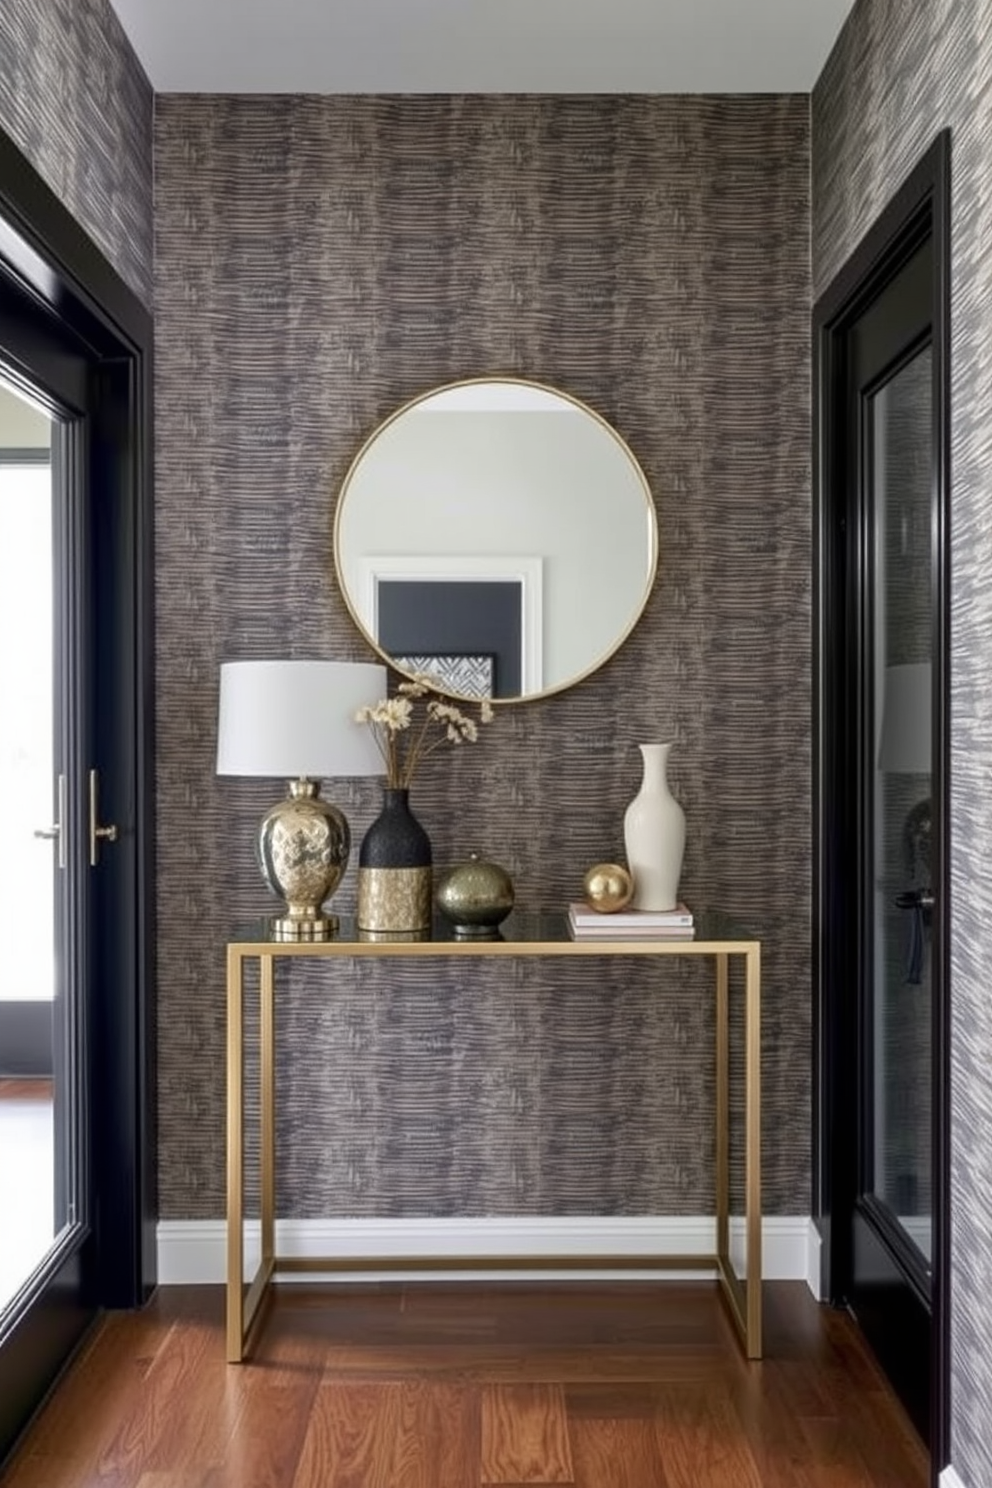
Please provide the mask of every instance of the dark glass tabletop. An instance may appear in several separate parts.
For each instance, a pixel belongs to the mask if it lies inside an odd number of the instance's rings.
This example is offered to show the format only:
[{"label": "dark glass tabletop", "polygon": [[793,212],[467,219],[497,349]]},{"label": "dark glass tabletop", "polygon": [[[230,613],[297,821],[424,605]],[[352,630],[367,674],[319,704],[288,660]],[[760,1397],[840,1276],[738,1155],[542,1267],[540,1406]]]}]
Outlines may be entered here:
[{"label": "dark glass tabletop", "polygon": [[617,955],[618,949],[635,954],[669,949],[673,952],[704,952],[706,948],[754,944],[759,937],[725,915],[714,911],[695,912],[693,930],[651,935],[639,929],[633,933],[613,928],[605,915],[593,934],[571,934],[567,913],[513,911],[496,932],[483,937],[458,934],[449,922],[438,915],[429,931],[411,933],[367,931],[357,928],[353,916],[341,916],[335,934],[320,940],[288,938],[274,934],[272,920],[264,919],[238,928],[230,939],[232,945],[278,948],[280,952],[314,953],[323,950],[342,954],[347,946],[360,953],[373,946],[397,950],[420,948],[420,953],[450,954],[454,953],[503,954],[544,952],[549,954],[594,953],[598,949]]}]

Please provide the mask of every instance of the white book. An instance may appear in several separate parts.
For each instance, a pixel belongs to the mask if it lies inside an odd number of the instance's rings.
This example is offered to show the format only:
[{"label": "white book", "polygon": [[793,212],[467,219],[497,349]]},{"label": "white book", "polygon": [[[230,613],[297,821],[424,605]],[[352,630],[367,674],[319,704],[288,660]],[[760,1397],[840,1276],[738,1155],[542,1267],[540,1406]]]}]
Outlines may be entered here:
[{"label": "white book", "polygon": [[669,927],[641,926],[636,927],[611,925],[612,916],[603,916],[604,924],[593,926],[577,925],[569,919],[568,926],[572,939],[588,941],[617,941],[621,940],[638,941],[668,941],[691,940],[696,936],[694,926],[673,926]]},{"label": "white book", "polygon": [[569,919],[575,926],[589,926],[612,925],[615,930],[621,927],[642,929],[649,928],[686,928],[693,926],[693,915],[684,904],[680,903],[674,909],[667,911],[624,910],[606,914],[593,910],[586,902],[576,901],[569,904]]}]

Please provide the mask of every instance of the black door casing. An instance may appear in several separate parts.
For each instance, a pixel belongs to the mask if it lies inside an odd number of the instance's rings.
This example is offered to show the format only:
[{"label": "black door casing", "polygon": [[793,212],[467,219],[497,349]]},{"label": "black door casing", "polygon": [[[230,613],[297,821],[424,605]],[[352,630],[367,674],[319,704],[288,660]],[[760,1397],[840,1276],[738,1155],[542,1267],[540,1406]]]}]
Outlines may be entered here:
[{"label": "black door casing", "polygon": [[[814,1209],[821,1232],[824,1292],[833,1302],[850,1307],[931,1450],[934,1481],[948,1459],[949,1383],[948,811],[949,455],[949,135],[937,140],[815,308],[813,321],[815,514],[814,519],[814,994],[815,998]],[[864,1187],[866,1122],[870,1119],[869,1038],[861,999],[869,973],[864,960],[867,874],[861,826],[870,743],[866,736],[867,597],[871,585],[868,499],[860,425],[871,388],[928,343],[932,367],[931,597],[932,601],[932,879],[935,902],[931,918],[933,1255],[929,1276]]]},{"label": "black door casing", "polygon": [[26,1303],[0,1337],[0,1454],[3,1458],[100,1308],[138,1306],[154,1287],[156,1202],[154,1113],[153,806],[153,567],[151,507],[151,317],[18,150],[0,133],[0,352],[7,377],[39,390],[52,410],[70,414],[52,452],[71,489],[89,495],[90,506],[75,501],[61,536],[76,567],[76,583],[62,633],[79,649],[73,669],[86,690],[65,746],[65,765],[75,773],[71,833],[79,845],[89,829],[84,776],[95,766],[106,783],[103,812],[120,826],[120,841],[73,897],[69,912],[77,918],[73,939],[89,994],[74,1030],[74,1074],[80,1078],[78,1113],[83,1204]]}]

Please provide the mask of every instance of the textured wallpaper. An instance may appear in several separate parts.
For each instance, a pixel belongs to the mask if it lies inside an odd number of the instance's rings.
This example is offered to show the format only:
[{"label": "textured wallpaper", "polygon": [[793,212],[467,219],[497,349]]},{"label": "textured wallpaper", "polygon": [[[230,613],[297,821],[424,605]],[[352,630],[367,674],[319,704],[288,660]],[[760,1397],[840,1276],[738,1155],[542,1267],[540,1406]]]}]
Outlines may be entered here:
[{"label": "textured wallpaper", "polygon": [[988,207],[992,177],[992,10],[984,0],[933,0],[907,6],[895,0],[860,0],[815,90],[813,101],[813,244],[815,293],[821,292],[942,126],[953,129],[952,473],[951,822],[952,1179],[952,1458],[968,1488],[992,1483],[992,1436],[989,1431],[989,1402],[992,1397],[992,1081],[992,1014],[987,967],[992,953],[992,881],[986,869],[992,825],[992,688],[988,685],[992,659],[992,475],[989,463],[988,343],[992,329],[992,216]]},{"label": "textured wallpaper", "polygon": [[6,131],[145,304],[151,303],[153,244],[152,201],[152,137],[153,97],[151,88],[108,0],[2,0],[0,7],[0,127]]},{"label": "textured wallpaper", "polygon": [[[161,1197],[164,1218],[223,1214],[224,944],[232,925],[272,908],[252,860],[252,834],[275,786],[214,777],[218,665],[222,659],[313,655],[365,659],[332,575],[331,526],[337,489],[360,442],[402,399],[462,374],[517,373],[549,381],[589,402],[620,430],[645,468],[657,505],[662,545],[658,580],[643,620],[616,659],[578,688],[540,703],[503,709],[479,746],[432,759],[412,794],[442,867],[478,848],[512,870],[522,907],[562,906],[590,863],[622,852],[622,812],[640,783],[638,741],[675,738],[671,779],[689,818],[684,890],[691,904],[723,906],[766,937],[764,1001],[765,1201],[770,1212],[809,1212],[809,299],[808,98],[224,98],[171,96],[156,101],[156,205]],[[712,1212],[713,1011],[710,972],[703,966],[541,962],[442,965],[423,960],[304,969],[278,989],[280,1212],[293,1215],[622,1214]],[[335,786],[359,836],[376,810],[377,784]],[[340,902],[355,902],[351,869]]]}]

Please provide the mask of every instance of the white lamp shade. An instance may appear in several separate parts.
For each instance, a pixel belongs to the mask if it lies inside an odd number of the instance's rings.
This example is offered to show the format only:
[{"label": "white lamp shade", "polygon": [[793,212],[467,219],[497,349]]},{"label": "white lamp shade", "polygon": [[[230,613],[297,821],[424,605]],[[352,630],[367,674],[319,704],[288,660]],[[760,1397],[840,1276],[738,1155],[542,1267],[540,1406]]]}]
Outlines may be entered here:
[{"label": "white lamp shade", "polygon": [[368,726],[354,722],[355,710],[386,697],[386,668],[381,665],[317,661],[278,661],[225,662],[220,669],[217,773],[221,775],[280,777],[286,779],[366,776],[384,774],[385,766]]},{"label": "white lamp shade", "polygon": [[931,771],[932,672],[930,662],[891,666],[886,669],[884,677],[884,701],[879,743],[878,770],[892,773],[927,774]]}]

